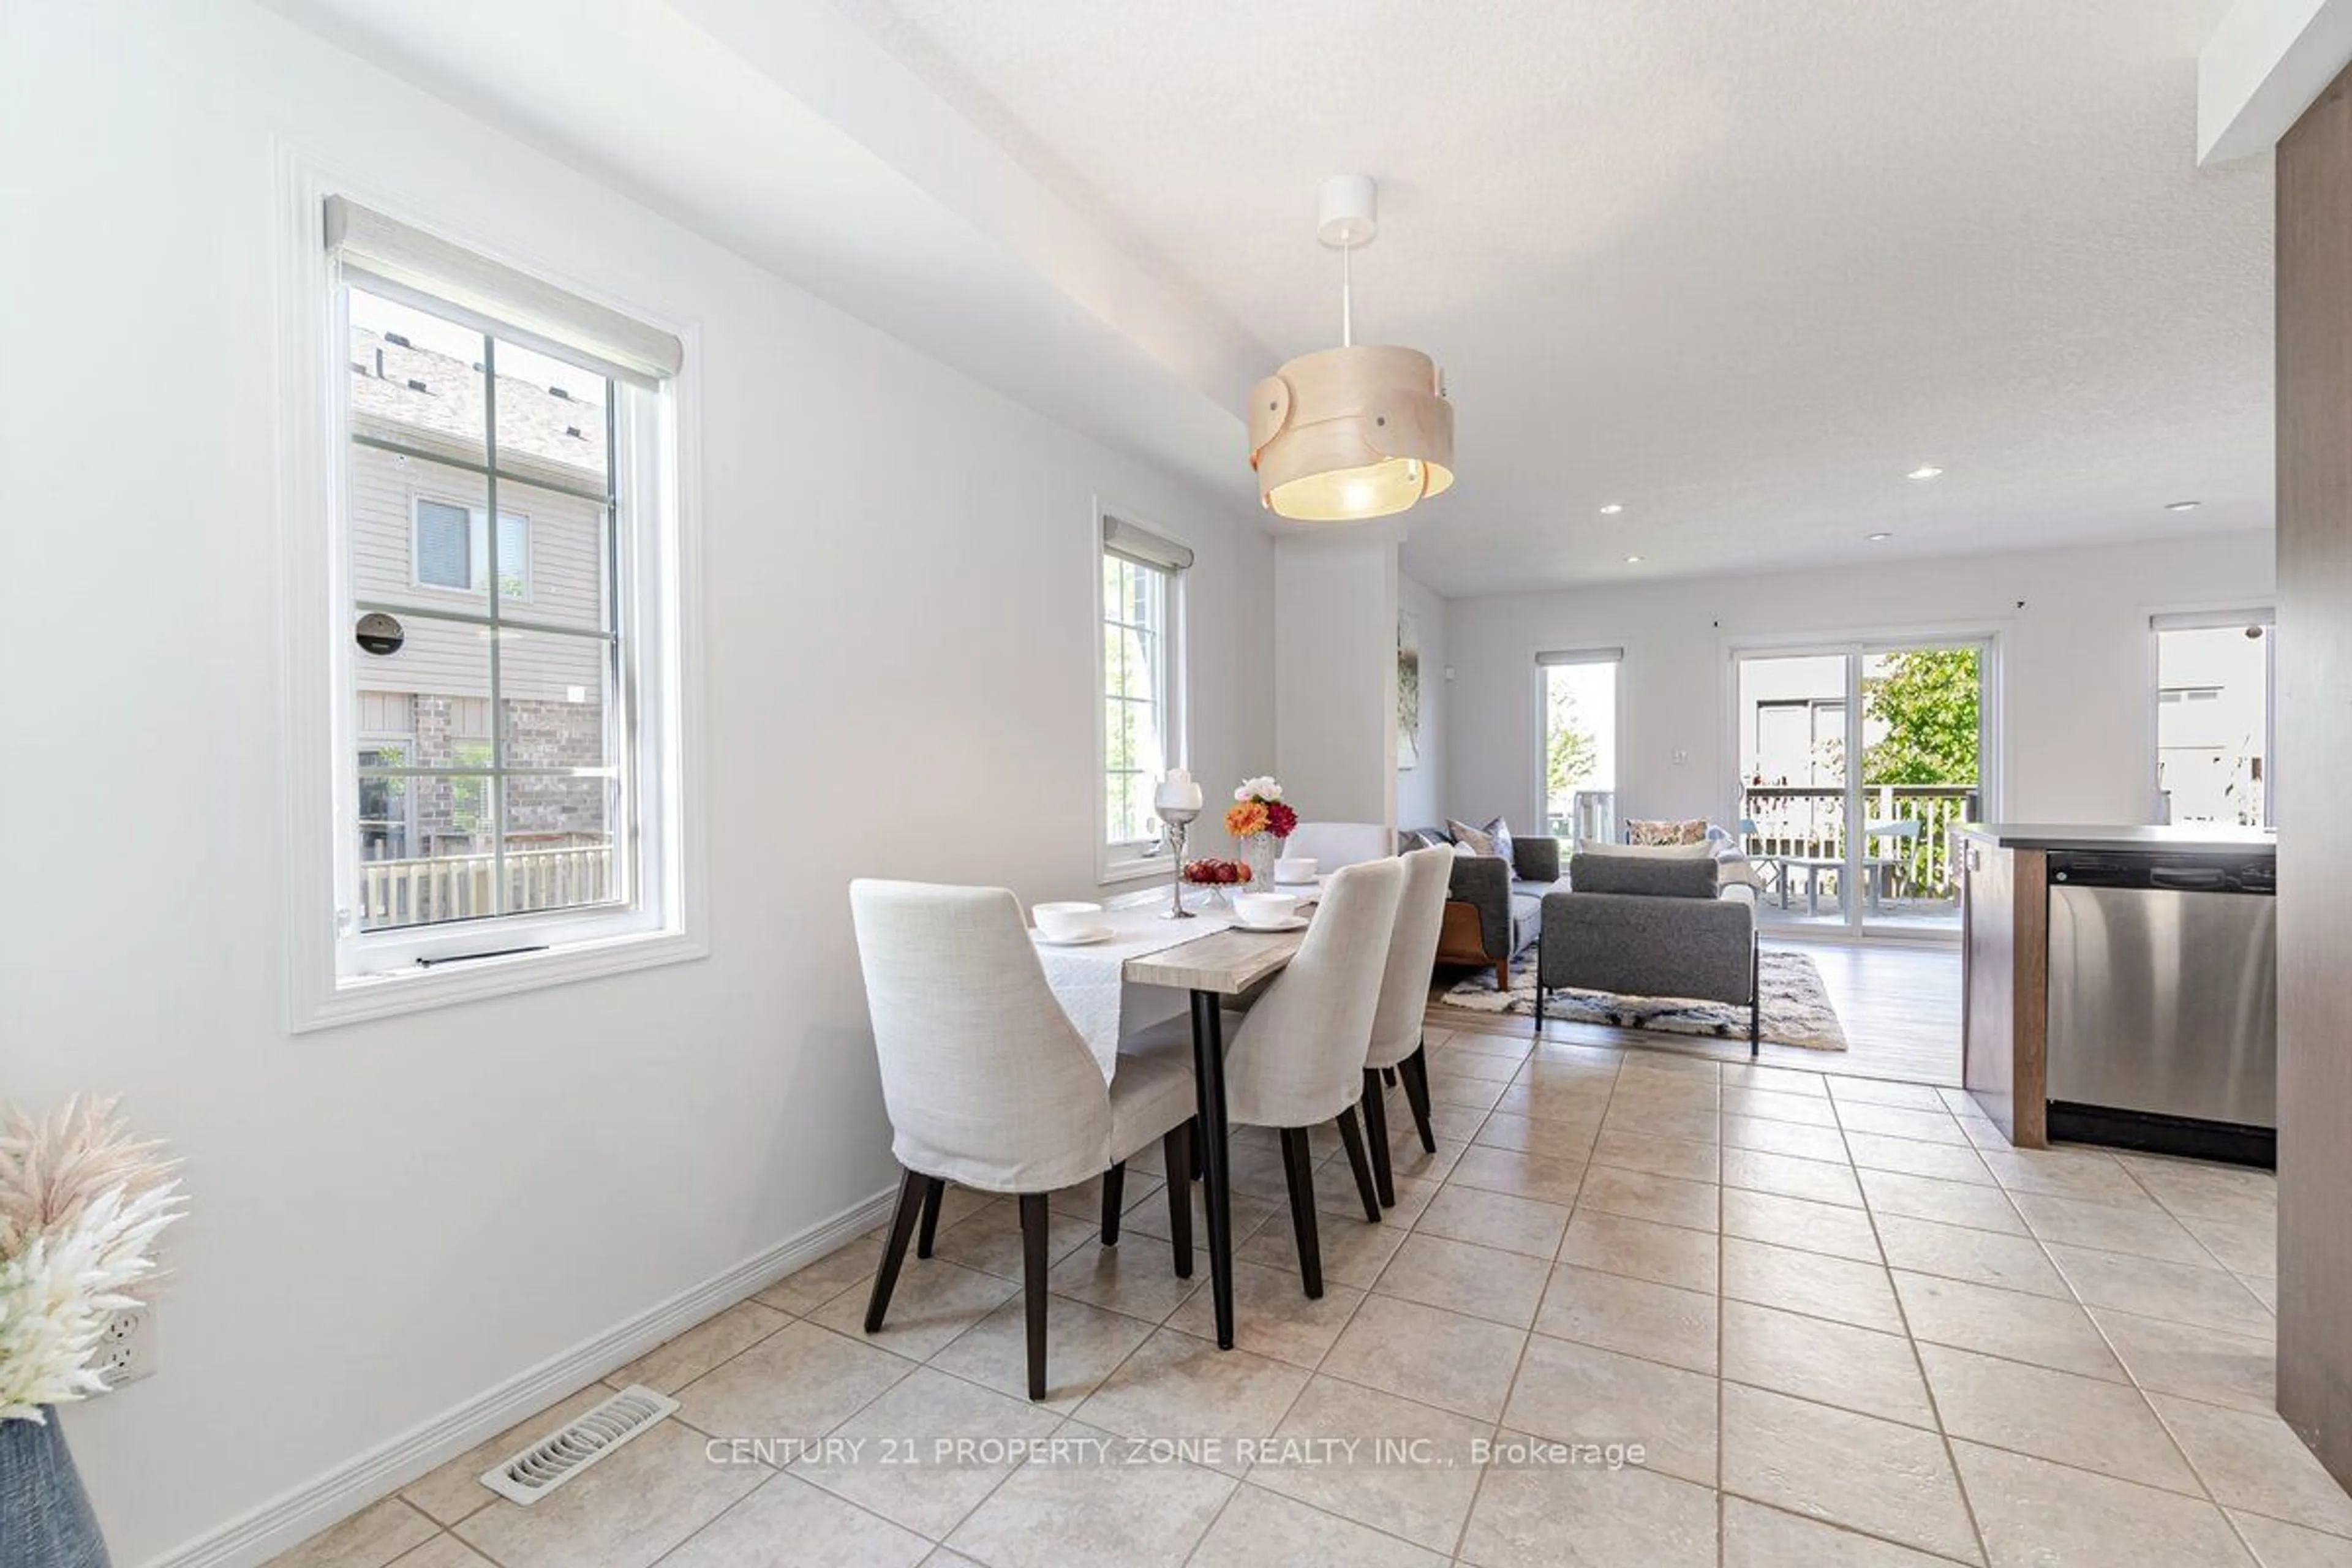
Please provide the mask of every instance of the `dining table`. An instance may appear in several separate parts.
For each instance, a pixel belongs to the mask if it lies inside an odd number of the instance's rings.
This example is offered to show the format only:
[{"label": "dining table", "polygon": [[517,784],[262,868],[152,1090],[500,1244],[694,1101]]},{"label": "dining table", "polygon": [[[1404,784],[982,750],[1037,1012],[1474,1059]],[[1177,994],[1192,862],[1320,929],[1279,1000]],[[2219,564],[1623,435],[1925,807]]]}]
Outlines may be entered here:
[{"label": "dining table", "polygon": [[[1187,889],[1188,919],[1170,919],[1171,895],[1164,889],[1115,900],[1102,913],[1103,937],[1076,944],[1036,943],[1046,979],[1108,1078],[1116,1070],[1118,1039],[1189,1011],[1197,1092],[1198,1140],[1216,1343],[1226,1350],[1235,1342],[1228,1121],[1224,1073],[1223,1011],[1226,1004],[1255,990],[1287,966],[1298,951],[1306,923],[1288,930],[1253,930],[1211,900],[1210,889]],[[1300,897],[1299,915],[1311,919],[1320,883],[1281,886],[1276,890]],[[1170,1182],[1186,1180],[1186,1173],[1168,1172]]]}]

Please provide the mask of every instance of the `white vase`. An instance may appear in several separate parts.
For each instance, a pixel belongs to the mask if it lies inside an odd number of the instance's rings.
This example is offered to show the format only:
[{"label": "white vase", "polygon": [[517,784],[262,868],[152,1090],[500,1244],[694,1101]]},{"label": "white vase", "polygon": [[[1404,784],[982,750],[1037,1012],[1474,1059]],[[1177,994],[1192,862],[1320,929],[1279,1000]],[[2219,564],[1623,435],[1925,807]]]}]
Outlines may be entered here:
[{"label": "white vase", "polygon": [[1275,863],[1280,854],[1281,842],[1270,834],[1262,833],[1250,836],[1242,841],[1243,859],[1252,871],[1252,878],[1247,889],[1254,891],[1271,890],[1275,884]]}]

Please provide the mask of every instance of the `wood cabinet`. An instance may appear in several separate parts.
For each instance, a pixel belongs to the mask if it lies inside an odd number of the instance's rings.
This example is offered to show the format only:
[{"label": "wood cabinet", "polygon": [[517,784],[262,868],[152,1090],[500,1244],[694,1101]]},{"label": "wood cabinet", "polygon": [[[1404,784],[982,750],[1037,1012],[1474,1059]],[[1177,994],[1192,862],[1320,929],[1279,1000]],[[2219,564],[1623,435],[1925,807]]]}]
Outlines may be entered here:
[{"label": "wood cabinet", "polygon": [[2017,1148],[2046,1148],[2047,927],[2047,852],[2040,848],[2012,848],[1976,834],[1960,835],[1964,960],[1963,1026],[1964,1088]]},{"label": "wood cabinet", "polygon": [[2280,143],[2277,154],[2278,698],[2275,723],[2282,772],[2298,786],[2282,804],[2279,868],[2278,1407],[2338,1479],[2352,1487],[2352,837],[2343,830],[2339,781],[2352,769],[2352,72],[2330,86]]}]

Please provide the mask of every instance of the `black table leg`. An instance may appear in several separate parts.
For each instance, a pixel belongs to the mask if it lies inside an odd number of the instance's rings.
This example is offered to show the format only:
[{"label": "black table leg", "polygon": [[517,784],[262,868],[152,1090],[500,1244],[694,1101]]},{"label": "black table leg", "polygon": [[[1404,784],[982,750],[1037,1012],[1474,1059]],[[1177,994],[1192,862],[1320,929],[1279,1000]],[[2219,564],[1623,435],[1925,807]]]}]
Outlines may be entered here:
[{"label": "black table leg", "polygon": [[1216,1342],[1221,1349],[1231,1349],[1234,1340],[1227,1112],[1224,1082],[1221,998],[1216,993],[1195,990],[1191,994],[1199,1119],[1198,1155],[1203,1173],[1203,1192]]}]

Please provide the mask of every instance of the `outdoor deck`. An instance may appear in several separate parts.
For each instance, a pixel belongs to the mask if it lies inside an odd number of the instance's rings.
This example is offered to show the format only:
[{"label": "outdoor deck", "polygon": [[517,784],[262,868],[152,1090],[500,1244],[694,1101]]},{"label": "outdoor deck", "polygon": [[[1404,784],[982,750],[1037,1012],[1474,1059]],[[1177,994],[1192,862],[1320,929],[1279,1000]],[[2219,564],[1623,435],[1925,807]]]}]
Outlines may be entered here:
[{"label": "outdoor deck", "polygon": [[1842,785],[1756,785],[1742,791],[1739,829],[1742,844],[1764,888],[1759,910],[1767,925],[1786,929],[1835,929],[1848,926],[1848,892],[1862,904],[1865,923],[1879,930],[1927,932],[1958,931],[1959,883],[1952,828],[1979,814],[1979,787],[1973,784],[1880,785],[1863,790],[1863,875],[1851,879],[1843,866],[1850,844],[1846,788]]}]

